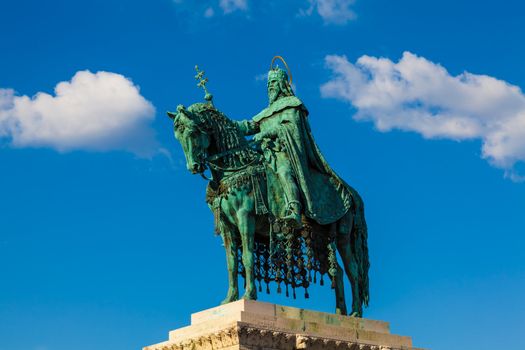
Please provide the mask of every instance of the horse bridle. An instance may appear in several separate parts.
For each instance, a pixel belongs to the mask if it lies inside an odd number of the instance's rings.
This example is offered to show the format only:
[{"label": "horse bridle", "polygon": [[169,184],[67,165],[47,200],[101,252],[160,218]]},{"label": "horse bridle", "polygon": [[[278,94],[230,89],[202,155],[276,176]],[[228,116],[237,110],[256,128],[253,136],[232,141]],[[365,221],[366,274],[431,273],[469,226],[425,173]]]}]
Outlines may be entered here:
[{"label": "horse bridle", "polygon": [[[249,163],[236,168],[224,168],[214,163],[214,161],[218,160],[228,155],[233,154],[246,148],[257,141],[253,140],[248,140],[246,144],[216,154],[211,156],[204,157],[202,161],[204,165],[203,170],[199,173],[201,177],[205,180],[210,181],[215,181],[212,174],[211,178],[207,177],[204,172],[207,168],[215,170],[230,171],[234,172],[243,170],[247,168],[253,164],[257,159],[256,157]],[[202,127],[203,121],[200,117],[198,123],[190,117],[189,119],[194,122],[194,126],[199,133],[206,135],[208,134]],[[188,112],[183,108],[178,108],[178,113],[186,114]]]},{"label": "horse bridle", "polygon": [[[243,170],[254,164],[257,160],[257,158],[252,159],[250,162],[239,167],[233,168],[225,168],[218,165],[213,162],[224,157],[235,153],[241,151],[250,146],[251,144],[256,142],[253,140],[249,140],[246,144],[211,156],[204,158],[204,165],[210,169],[235,172]],[[204,174],[204,170],[200,174],[203,179],[210,181],[214,181],[213,177],[209,178]]]}]

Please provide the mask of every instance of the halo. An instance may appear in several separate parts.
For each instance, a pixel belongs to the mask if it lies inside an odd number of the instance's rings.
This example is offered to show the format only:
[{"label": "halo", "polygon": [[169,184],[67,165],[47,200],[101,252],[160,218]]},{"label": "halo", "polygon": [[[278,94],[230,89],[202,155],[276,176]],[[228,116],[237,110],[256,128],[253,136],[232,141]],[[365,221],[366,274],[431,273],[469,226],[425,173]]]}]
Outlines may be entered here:
[{"label": "halo", "polygon": [[274,56],[271,62],[270,69],[271,70],[273,69],[274,61],[277,59],[281,60],[285,66],[287,70],[287,72],[289,79],[289,84],[292,85],[292,77],[291,72],[286,62],[282,56],[277,55],[275,56]]}]

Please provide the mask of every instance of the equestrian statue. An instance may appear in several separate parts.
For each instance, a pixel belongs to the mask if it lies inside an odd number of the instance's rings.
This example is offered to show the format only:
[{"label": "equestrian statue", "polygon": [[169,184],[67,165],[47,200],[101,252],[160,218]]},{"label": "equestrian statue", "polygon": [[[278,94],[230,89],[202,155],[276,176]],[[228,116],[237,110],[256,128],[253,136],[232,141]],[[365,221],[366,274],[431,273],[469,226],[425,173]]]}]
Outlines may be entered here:
[{"label": "equestrian statue", "polygon": [[[292,89],[292,77],[285,61],[277,55],[272,61],[268,75],[267,87],[269,106],[250,119],[241,121],[231,120],[213,105],[213,96],[207,91],[205,74],[196,67],[198,86],[204,89],[206,102],[193,104],[187,108],[179,104],[176,111],[167,114],[172,119],[175,137],[181,144],[189,171],[207,179],[206,200],[215,217],[215,230],[222,237],[226,252],[229,285],[227,295],[222,303],[228,303],[239,299],[238,276],[244,277],[245,284],[243,298],[255,300],[265,285],[268,294],[270,282],[276,282],[278,294],[285,288],[287,297],[291,293],[296,298],[296,289],[303,288],[307,299],[309,285],[318,281],[322,285],[326,276],[335,292],[337,314],[348,315],[344,294],[344,270],[352,288],[352,301],[351,316],[362,317],[363,311],[369,300],[367,229],[364,213],[364,204],[358,193],[335,173],[327,163],[314,140],[308,121],[308,110]],[[284,64],[286,71],[273,64],[279,58]],[[343,267],[338,264],[337,251],[340,256]]]}]

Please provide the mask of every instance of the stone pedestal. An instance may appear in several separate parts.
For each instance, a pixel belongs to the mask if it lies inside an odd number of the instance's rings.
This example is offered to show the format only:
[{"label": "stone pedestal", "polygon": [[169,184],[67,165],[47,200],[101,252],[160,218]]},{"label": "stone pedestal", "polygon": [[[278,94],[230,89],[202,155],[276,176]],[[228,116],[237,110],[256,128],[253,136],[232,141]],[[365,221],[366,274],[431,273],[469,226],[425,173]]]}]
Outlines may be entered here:
[{"label": "stone pedestal", "polygon": [[235,302],[192,314],[191,325],[169,332],[169,340],[143,348],[143,350],[213,350],[217,349],[232,350],[284,350],[301,349],[392,350],[405,349],[415,350],[410,337],[390,334],[388,323],[384,322],[338,315],[272,304],[264,302],[240,300]]}]

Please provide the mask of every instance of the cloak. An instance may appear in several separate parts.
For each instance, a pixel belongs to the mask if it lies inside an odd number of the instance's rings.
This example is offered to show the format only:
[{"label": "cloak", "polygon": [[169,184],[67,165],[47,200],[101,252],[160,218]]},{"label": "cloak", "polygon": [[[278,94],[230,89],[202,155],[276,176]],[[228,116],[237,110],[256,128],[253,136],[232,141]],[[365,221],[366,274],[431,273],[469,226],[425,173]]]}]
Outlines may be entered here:
[{"label": "cloak", "polygon": [[[280,144],[288,156],[293,172],[302,197],[304,215],[323,225],[332,223],[343,217],[353,204],[359,207],[363,204],[356,191],[342,180],[330,167],[323,156],[314,140],[307,118],[308,112],[301,100],[294,96],[288,96],[277,100],[254,117],[253,121],[260,125],[260,133],[265,133],[267,128],[271,128]],[[287,209],[286,201],[282,197],[282,189],[276,174],[270,170],[267,175],[268,191],[268,203],[269,209],[275,216],[280,217],[284,216]]]}]

